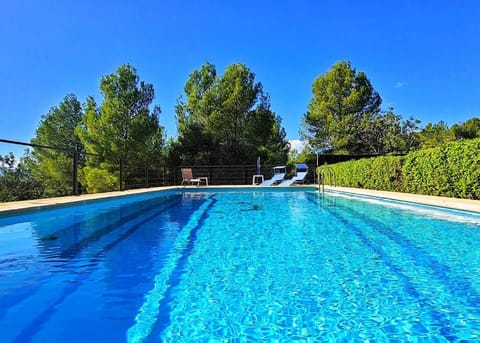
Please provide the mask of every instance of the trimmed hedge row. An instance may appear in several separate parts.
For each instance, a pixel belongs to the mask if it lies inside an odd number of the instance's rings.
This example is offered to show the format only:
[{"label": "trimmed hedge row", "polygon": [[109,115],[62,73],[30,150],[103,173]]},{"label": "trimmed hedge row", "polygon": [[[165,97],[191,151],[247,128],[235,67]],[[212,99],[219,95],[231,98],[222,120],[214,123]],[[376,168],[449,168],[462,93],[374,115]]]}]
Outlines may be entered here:
[{"label": "trimmed hedge row", "polygon": [[[340,163],[328,166],[334,170],[336,177],[337,185],[341,186],[431,195],[473,199],[480,199],[480,139],[454,142],[441,147],[420,150],[412,152],[404,156],[384,156]],[[325,183],[332,183],[326,178]]]},{"label": "trimmed hedge row", "polygon": [[[394,156],[384,156],[382,157],[371,158],[348,161],[328,166],[334,170],[336,178],[337,185],[341,186],[359,188],[364,188],[377,190],[402,191],[401,183],[402,157]],[[331,183],[328,177],[325,177],[325,183]]]},{"label": "trimmed hedge row", "polygon": [[412,152],[406,156],[403,172],[404,176],[404,188],[406,192],[431,195],[435,195],[471,199],[480,199],[480,139],[459,141],[440,147]]}]

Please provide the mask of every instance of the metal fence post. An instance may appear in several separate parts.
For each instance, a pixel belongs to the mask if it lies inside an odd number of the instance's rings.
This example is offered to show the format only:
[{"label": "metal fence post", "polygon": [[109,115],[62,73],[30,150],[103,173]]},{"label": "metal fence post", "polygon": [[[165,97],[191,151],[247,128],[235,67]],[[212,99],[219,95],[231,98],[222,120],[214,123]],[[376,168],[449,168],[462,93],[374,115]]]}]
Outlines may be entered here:
[{"label": "metal fence post", "polygon": [[161,174],[161,185],[164,186],[165,184],[165,178],[166,168],[166,164],[163,164]]},{"label": "metal fence post", "polygon": [[175,162],[173,158],[172,168],[173,180],[173,185],[176,185],[176,171]]},{"label": "metal fence post", "polygon": [[72,195],[79,195],[78,188],[78,164],[79,156],[78,147],[76,147],[73,153],[73,162],[72,181]]},{"label": "metal fence post", "polygon": [[120,191],[122,191],[124,190],[123,183],[123,160],[121,157],[119,165],[119,179],[120,183],[119,187]]},{"label": "metal fence post", "polygon": [[145,163],[145,188],[148,188],[149,187],[148,172],[148,164],[146,160]]}]

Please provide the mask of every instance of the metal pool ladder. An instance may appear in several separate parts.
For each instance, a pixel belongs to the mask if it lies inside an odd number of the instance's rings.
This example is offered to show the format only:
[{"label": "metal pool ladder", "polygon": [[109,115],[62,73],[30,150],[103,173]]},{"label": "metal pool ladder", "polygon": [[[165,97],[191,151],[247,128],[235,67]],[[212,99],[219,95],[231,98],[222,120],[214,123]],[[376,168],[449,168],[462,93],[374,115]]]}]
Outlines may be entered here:
[{"label": "metal pool ladder", "polygon": [[329,167],[323,167],[325,168],[321,168],[318,172],[319,192],[320,192],[324,193],[324,187],[325,175],[328,175],[330,181],[333,181],[333,186],[336,187],[336,178],[335,173],[333,169]]}]

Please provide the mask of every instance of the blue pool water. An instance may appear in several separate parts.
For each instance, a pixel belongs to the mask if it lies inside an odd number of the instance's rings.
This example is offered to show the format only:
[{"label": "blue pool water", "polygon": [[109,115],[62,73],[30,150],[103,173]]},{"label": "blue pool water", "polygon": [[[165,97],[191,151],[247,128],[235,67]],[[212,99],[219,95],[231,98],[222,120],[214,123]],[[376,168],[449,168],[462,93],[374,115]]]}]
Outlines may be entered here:
[{"label": "blue pool water", "polygon": [[0,217],[0,341],[5,342],[211,342],[292,341],[307,342],[326,341],[393,342],[416,341],[427,342],[480,341],[480,216],[369,198],[361,199],[331,194],[322,195],[311,189],[299,191],[222,191],[198,192],[176,191],[120,198]]}]

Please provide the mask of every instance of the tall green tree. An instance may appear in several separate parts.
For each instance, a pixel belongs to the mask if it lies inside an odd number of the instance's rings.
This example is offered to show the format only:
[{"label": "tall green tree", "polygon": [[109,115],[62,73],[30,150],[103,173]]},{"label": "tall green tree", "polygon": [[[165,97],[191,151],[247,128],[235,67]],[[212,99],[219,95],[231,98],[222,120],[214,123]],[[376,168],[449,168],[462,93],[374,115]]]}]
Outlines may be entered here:
[{"label": "tall green tree", "polygon": [[371,149],[372,143],[364,135],[367,128],[361,126],[368,124],[374,124],[378,120],[382,101],[380,95],[375,90],[364,72],[358,72],[352,67],[350,62],[342,61],[337,63],[324,75],[319,76],[313,83],[312,92],[312,97],[308,106],[308,111],[303,117],[301,134],[315,150],[325,150],[340,153],[368,153],[375,152]]},{"label": "tall green tree", "polygon": [[362,144],[365,148],[364,152],[383,155],[390,153],[405,153],[415,149],[419,146],[418,139],[418,124],[421,122],[412,118],[402,121],[402,117],[394,112],[391,107],[389,110],[380,112],[372,116],[368,115],[363,117],[358,128],[361,138]]},{"label": "tall green tree", "polygon": [[178,134],[178,141],[170,143],[174,150],[174,154],[178,156],[177,163],[194,164],[215,164],[216,160],[217,144],[215,138],[215,134],[208,130],[208,118],[217,106],[217,96],[216,92],[217,74],[215,66],[207,62],[198,70],[194,70],[190,75],[184,87],[184,96],[179,97],[175,110],[176,114]]},{"label": "tall green tree", "polygon": [[315,158],[315,153],[311,148],[309,145],[305,145],[301,151],[300,152],[296,149],[291,149],[289,153],[288,164],[291,165],[298,163],[310,163],[312,158]]},{"label": "tall green tree", "polygon": [[418,149],[419,145],[420,147],[419,128],[420,120],[416,119],[412,117],[410,117],[402,122],[402,127],[401,131],[404,139],[404,152],[407,152]]},{"label": "tall green tree", "polygon": [[456,140],[480,138],[480,118],[474,117],[469,119],[463,123],[453,125],[450,129]]},{"label": "tall green tree", "polygon": [[419,121],[412,118],[402,121],[402,117],[394,112],[392,108],[384,112],[381,108],[382,98],[374,89],[365,73],[356,71],[347,60],[336,63],[325,75],[320,76],[313,82],[312,97],[309,103],[307,112],[302,119],[301,135],[315,151],[355,154],[376,154],[399,153],[410,151],[418,146],[418,125]]},{"label": "tall green tree", "polygon": [[63,150],[48,149],[38,147],[34,148],[30,162],[30,168],[35,178],[42,183],[45,188],[45,196],[59,196],[71,194],[72,190],[73,154],[74,150],[83,151],[82,144],[75,130],[78,124],[81,122],[83,113],[81,104],[77,99],[75,95],[71,94],[66,96],[58,106],[51,108],[47,114],[43,116],[37,129],[35,137],[30,141],[34,144],[54,147]]},{"label": "tall green tree", "polygon": [[119,167],[120,161],[127,163],[142,163],[149,161],[161,159],[164,145],[164,130],[159,124],[160,107],[155,105],[151,111],[150,107],[154,99],[154,90],[153,85],[140,80],[135,68],[127,64],[119,67],[115,73],[104,76],[100,82],[100,89],[104,99],[98,107],[93,98],[89,98],[85,107],[85,114],[82,121],[77,130],[81,140],[87,152],[91,154],[88,158],[87,165],[84,169],[83,179],[89,192],[105,191],[119,189]]},{"label": "tall green tree", "polygon": [[282,126],[282,118],[270,110],[270,102],[268,96],[264,95],[257,108],[251,112],[247,118],[245,132],[245,144],[244,163],[249,163],[251,160],[251,156],[258,156],[267,164],[285,163],[288,159],[288,154],[290,149],[290,145],[286,139],[286,134],[285,130]]},{"label": "tall green tree", "polygon": [[257,157],[261,157],[266,163],[277,163],[286,161],[289,147],[284,130],[281,125],[281,118],[271,111],[269,97],[264,91],[261,83],[255,81],[255,74],[246,66],[242,64],[233,64],[227,67],[223,75],[218,77],[215,67],[208,62],[199,70],[195,70],[190,76],[185,86],[185,96],[179,99],[176,109],[179,136],[176,148],[180,156],[180,163],[187,164],[235,164],[254,163]]},{"label": "tall green tree", "polygon": [[420,144],[421,148],[433,148],[454,141],[455,137],[453,132],[449,130],[448,126],[443,120],[435,124],[429,123],[419,132],[419,136]]},{"label": "tall green tree", "polygon": [[358,127],[363,144],[365,150],[359,152],[367,152],[377,154],[382,154],[399,151],[403,149],[403,140],[401,136],[401,131],[400,116],[395,114],[392,109],[385,113],[379,112],[372,115],[368,114],[362,116],[360,124]]}]

